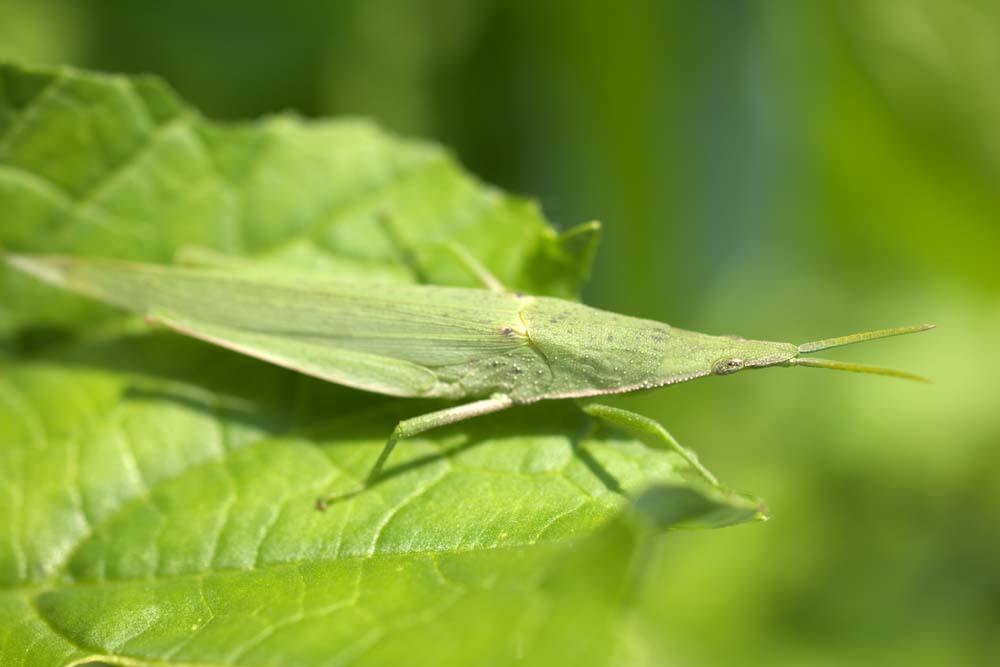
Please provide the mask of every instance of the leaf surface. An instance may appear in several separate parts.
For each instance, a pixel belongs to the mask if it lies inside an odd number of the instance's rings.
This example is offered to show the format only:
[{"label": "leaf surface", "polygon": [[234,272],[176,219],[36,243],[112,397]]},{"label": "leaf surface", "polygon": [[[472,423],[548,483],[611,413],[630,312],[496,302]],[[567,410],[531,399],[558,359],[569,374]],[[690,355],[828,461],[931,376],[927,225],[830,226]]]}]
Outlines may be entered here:
[{"label": "leaf surface", "polygon": [[[642,574],[636,567],[648,528],[719,526],[760,517],[756,500],[707,487],[681,458],[592,423],[570,403],[559,402],[517,409],[426,433],[401,444],[376,488],[319,513],[314,499],[350,487],[364,475],[396,422],[445,404],[389,398],[336,386],[146,325],[9,273],[0,286],[0,437],[0,664],[42,666],[79,664],[241,666],[436,664],[609,664],[620,658],[623,605]],[[72,253],[168,261],[195,244],[199,258],[267,271],[310,270],[342,277],[471,285],[471,277],[445,260],[447,243],[459,242],[510,285],[544,294],[576,293],[592,248],[589,231],[558,237],[532,206],[475,183],[440,149],[387,137],[367,123],[272,119],[237,127],[209,124],[157,82],[72,72],[31,72],[0,68],[0,243],[15,251]]]},{"label": "leaf surface", "polygon": [[[0,202],[4,204],[0,243],[9,251],[72,254],[166,262],[194,251],[246,257],[284,267],[320,271],[330,276],[479,286],[473,277],[457,263],[447,244],[459,243],[511,287],[534,293],[574,297],[587,270],[595,239],[593,227],[559,237],[544,221],[536,204],[482,185],[461,170],[452,156],[435,145],[392,137],[365,120],[302,121],[288,114],[245,124],[216,124],[204,120],[157,80],[100,75],[71,70],[31,71],[0,65]],[[0,325],[39,320],[61,323],[92,319],[94,307],[0,272]]]}]

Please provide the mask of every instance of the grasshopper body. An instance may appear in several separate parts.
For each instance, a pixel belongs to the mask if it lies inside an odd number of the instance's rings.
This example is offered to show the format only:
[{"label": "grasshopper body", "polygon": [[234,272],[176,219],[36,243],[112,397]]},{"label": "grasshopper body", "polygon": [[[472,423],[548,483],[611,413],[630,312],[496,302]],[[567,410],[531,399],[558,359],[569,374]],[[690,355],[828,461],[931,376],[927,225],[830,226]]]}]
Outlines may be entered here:
[{"label": "grasshopper body", "polygon": [[[653,321],[620,315],[568,301],[498,290],[238,276],[207,269],[169,267],[96,259],[9,255],[7,259],[12,266],[54,284],[146,316],[180,332],[329,381],[377,393],[415,398],[475,399],[468,403],[406,420],[396,428],[361,489],[375,482],[397,439],[477,415],[547,399],[582,398],[654,388],[707,376],[772,366],[807,365],[920,379],[900,371],[799,356],[828,347],[927,329],[932,325],[887,329],[798,345],[695,333]],[[640,416],[604,406],[590,406],[590,414],[655,433],[716,482],[664,429]]]}]

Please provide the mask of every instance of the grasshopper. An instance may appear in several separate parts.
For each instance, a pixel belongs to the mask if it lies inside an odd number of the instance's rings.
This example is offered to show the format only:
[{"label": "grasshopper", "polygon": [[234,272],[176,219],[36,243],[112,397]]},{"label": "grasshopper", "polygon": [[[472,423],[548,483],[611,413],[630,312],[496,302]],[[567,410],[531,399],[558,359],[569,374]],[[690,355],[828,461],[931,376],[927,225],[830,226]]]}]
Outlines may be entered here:
[{"label": "grasshopper", "polygon": [[[703,334],[654,321],[617,314],[570,301],[509,291],[468,255],[459,256],[484,281],[486,289],[234,275],[204,268],[174,267],[67,256],[6,255],[9,265],[50,283],[141,314],[180,333],[341,385],[398,397],[447,399],[465,402],[398,422],[366,477],[350,491],[317,501],[317,507],[359,493],[377,483],[397,441],[441,426],[541,400],[579,399],[658,388],[704,377],[772,367],[807,366],[923,380],[909,373],[873,366],[802,356],[828,348],[930,329],[930,324],[876,330],[799,344]],[[619,408],[588,402],[581,407],[589,416],[648,435],[653,442],[676,451],[716,487],[719,481],[657,421]]]}]

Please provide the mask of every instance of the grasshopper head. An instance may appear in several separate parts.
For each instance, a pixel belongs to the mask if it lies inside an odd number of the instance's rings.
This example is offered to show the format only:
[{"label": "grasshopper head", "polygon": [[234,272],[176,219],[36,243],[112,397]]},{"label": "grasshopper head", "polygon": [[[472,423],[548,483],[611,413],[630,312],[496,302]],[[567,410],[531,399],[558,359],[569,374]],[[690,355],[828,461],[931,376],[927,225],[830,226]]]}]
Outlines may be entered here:
[{"label": "grasshopper head", "polygon": [[673,328],[667,341],[660,374],[668,383],[684,381],[708,375],[727,375],[746,369],[786,364],[799,354],[797,346],[787,343],[745,339],[738,336],[716,336]]},{"label": "grasshopper head", "polygon": [[779,365],[784,366],[804,366],[883,375],[918,381],[927,382],[925,378],[902,371],[875,366],[801,356],[821,350],[881,338],[923,331],[934,328],[933,323],[914,326],[884,329],[815,341],[798,345],[760,341],[741,341],[736,347],[737,351],[732,354],[723,355],[712,364],[712,373],[719,375],[729,374],[747,368],[755,368]]},{"label": "grasshopper head", "polygon": [[788,364],[798,353],[796,346],[786,343],[765,341],[749,340],[734,336],[724,336],[723,338],[733,342],[726,345],[726,349],[710,363],[711,375],[728,375],[746,369]]}]

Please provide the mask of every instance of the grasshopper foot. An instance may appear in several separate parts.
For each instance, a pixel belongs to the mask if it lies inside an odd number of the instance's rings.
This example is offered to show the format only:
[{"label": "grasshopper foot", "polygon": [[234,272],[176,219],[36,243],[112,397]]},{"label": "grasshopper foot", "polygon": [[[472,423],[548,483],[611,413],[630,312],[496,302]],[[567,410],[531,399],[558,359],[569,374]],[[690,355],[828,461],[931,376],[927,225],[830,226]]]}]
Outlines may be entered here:
[{"label": "grasshopper foot", "polygon": [[346,491],[329,496],[325,496],[317,497],[314,503],[314,509],[320,512],[326,511],[331,505],[348,500],[358,495],[368,487],[364,485],[359,485],[356,487]]}]

